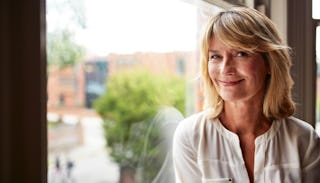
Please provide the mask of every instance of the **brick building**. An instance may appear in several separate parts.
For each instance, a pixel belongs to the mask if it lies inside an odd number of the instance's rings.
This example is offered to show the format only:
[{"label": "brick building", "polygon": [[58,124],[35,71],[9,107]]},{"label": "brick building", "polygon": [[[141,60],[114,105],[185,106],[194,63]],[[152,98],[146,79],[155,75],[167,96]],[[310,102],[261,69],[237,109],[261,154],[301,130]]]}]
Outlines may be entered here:
[{"label": "brick building", "polygon": [[150,52],[146,53],[139,52],[132,54],[111,54],[105,57],[94,57],[86,59],[84,62],[80,62],[74,66],[61,69],[55,68],[50,68],[48,76],[48,111],[61,108],[92,108],[92,101],[105,92],[105,85],[108,77],[115,73],[130,69],[139,68],[147,69],[153,73],[163,75],[181,75],[186,77],[186,79],[192,81],[196,77],[198,69],[196,59],[197,57],[194,52],[181,52],[159,53],[154,53]]}]

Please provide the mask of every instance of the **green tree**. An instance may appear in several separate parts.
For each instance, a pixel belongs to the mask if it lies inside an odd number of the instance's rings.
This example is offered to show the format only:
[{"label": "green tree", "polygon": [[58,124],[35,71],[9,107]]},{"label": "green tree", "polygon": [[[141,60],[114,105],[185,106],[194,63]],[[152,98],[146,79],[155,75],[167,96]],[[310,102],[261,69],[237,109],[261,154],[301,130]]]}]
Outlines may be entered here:
[{"label": "green tree", "polygon": [[77,44],[74,40],[73,36],[74,34],[67,30],[60,30],[58,31],[52,32],[47,34],[47,42],[48,40],[47,52],[48,64],[51,65],[55,65],[59,67],[59,68],[63,68],[67,66],[71,66],[75,64],[78,61],[82,59],[85,53],[85,51],[83,47]]},{"label": "green tree", "polygon": [[48,65],[50,66],[54,65],[59,67],[57,68],[63,68],[67,66],[72,66],[78,61],[82,59],[85,53],[84,47],[77,43],[74,38],[75,32],[86,27],[86,21],[84,4],[84,0],[62,0],[58,1],[54,0],[47,0],[47,23],[48,27],[47,36],[47,51]]},{"label": "green tree", "polygon": [[[141,162],[142,151],[146,149],[148,158],[153,159],[152,164],[144,165],[144,172],[144,181],[147,182],[155,176],[164,158],[157,147],[159,133],[158,129],[148,130],[154,117],[161,107],[166,106],[175,106],[179,111],[184,111],[185,91],[185,83],[183,79],[179,77],[160,77],[144,71],[138,70],[119,73],[111,76],[107,82],[107,89],[105,94],[95,101],[94,107],[99,114],[104,120],[104,125],[105,135],[110,154],[120,167],[128,167],[137,168]],[[146,135],[148,133],[148,143],[145,147]]]}]

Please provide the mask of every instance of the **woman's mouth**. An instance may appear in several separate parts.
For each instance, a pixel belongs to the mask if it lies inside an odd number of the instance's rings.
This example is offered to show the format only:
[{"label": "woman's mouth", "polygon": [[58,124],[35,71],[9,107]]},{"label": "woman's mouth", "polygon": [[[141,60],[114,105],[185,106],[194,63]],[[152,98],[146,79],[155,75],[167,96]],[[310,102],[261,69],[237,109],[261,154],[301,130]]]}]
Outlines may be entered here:
[{"label": "woman's mouth", "polygon": [[243,81],[245,80],[243,79],[239,79],[241,80],[225,80],[227,81],[221,80],[217,80],[220,85],[225,86],[233,86],[237,85]]}]

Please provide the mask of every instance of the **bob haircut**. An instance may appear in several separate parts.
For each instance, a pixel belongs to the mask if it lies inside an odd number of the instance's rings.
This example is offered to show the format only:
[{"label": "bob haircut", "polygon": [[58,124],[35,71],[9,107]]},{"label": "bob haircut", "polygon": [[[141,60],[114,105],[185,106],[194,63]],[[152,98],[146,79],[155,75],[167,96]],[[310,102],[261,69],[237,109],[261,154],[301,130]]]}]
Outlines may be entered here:
[{"label": "bob haircut", "polygon": [[242,7],[234,7],[228,10],[220,12],[215,16],[210,19],[202,35],[200,64],[201,72],[201,76],[203,81],[204,103],[204,109],[207,113],[207,118],[215,118],[219,116],[223,110],[224,102],[217,92],[208,74],[208,51],[210,43],[214,37],[219,38],[220,41],[232,48],[240,49],[252,53],[257,53],[261,54],[265,62],[270,69],[270,73],[266,77],[264,101],[263,102],[263,113],[269,120],[280,119],[291,116],[295,110],[295,105],[291,97],[291,90],[294,83],[290,74],[291,60],[290,53],[290,48],[283,43],[275,26],[270,19],[258,11],[254,9]]}]

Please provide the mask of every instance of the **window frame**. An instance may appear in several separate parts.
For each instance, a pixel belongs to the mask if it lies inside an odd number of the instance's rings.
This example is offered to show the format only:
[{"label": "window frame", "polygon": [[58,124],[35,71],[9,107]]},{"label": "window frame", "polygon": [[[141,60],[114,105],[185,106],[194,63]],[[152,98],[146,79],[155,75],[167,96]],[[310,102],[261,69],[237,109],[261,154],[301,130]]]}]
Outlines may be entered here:
[{"label": "window frame", "polygon": [[13,1],[9,0],[3,0],[0,5],[1,18],[0,21],[1,51],[0,74],[1,72],[0,82],[1,88],[0,92],[1,102],[0,113],[1,155],[0,182],[47,182],[47,133],[46,110],[46,28],[45,23],[46,19],[45,10],[45,0],[32,0],[28,1],[20,0]]}]

